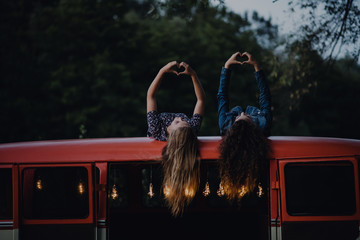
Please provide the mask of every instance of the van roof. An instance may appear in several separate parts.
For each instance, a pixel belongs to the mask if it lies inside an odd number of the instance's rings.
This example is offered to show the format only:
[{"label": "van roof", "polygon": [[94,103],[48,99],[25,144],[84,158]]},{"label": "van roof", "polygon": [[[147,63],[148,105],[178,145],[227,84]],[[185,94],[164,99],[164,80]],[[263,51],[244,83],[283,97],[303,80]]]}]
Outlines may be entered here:
[{"label": "van roof", "polygon": [[[56,140],[10,143],[0,144],[0,164],[6,164],[19,163],[23,164],[30,163],[63,163],[86,162],[119,161],[137,161],[160,160],[161,152],[166,143],[157,141],[151,138],[145,137],[131,137],[129,138],[109,138],[87,139]],[[335,138],[312,137],[273,136],[269,137],[272,148],[272,159],[290,159],[307,158],[330,157],[360,156],[360,140]],[[199,136],[201,159],[217,159],[219,154],[218,149],[221,137],[217,136]]]}]

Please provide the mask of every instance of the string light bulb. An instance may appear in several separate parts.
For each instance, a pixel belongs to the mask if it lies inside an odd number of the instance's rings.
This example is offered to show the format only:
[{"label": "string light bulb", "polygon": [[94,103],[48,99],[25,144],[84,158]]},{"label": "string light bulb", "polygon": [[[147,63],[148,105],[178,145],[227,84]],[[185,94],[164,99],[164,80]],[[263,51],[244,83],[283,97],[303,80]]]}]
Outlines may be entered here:
[{"label": "string light bulb", "polygon": [[264,193],[263,194],[263,189],[260,183],[258,185],[258,190],[257,194],[260,199],[262,197]]},{"label": "string light bulb", "polygon": [[219,187],[217,191],[217,194],[220,198],[221,197],[225,195],[225,192],[224,187],[223,187],[221,182],[220,181]]},{"label": "string light bulb", "polygon": [[203,191],[203,195],[206,197],[209,196],[210,192],[210,189],[208,181],[207,181],[205,185],[205,187]]},{"label": "string light bulb", "polygon": [[147,194],[151,199],[155,194],[153,191],[153,185],[154,184],[150,183],[149,188],[149,192]]},{"label": "string light bulb", "polygon": [[42,190],[43,188],[42,180],[40,179],[39,178],[36,182],[36,189],[38,190]]},{"label": "string light bulb", "polygon": [[78,185],[78,191],[80,195],[84,194],[85,192],[85,187],[82,181],[80,181]]},{"label": "string light bulb", "polygon": [[110,195],[113,200],[116,200],[114,199],[118,198],[119,195],[115,184],[114,184],[112,188],[111,194]]},{"label": "string light bulb", "polygon": [[240,197],[242,197],[246,195],[247,191],[248,190],[244,187],[246,186],[242,186],[240,190],[238,192]]},{"label": "string light bulb", "polygon": [[151,164],[150,171],[150,177],[149,192],[147,194],[151,199],[155,194],[153,190],[152,177],[152,166]]}]

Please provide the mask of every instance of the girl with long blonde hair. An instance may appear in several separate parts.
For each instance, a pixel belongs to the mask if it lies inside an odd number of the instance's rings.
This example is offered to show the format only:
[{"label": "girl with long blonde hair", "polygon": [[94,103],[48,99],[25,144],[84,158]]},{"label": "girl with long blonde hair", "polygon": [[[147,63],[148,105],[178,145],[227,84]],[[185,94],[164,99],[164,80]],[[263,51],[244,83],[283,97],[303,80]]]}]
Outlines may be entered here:
[{"label": "girl with long blonde hair", "polygon": [[[168,141],[162,152],[163,180],[163,188],[166,201],[173,215],[177,216],[182,214],[185,208],[193,199],[198,189],[200,180],[199,175],[200,167],[197,135],[200,128],[205,107],[205,94],[201,84],[195,71],[186,62],[177,63],[175,60],[165,65],[159,72],[151,84],[147,93],[147,108],[148,136],[160,141]],[[191,77],[197,99],[191,119],[183,113],[158,113],[155,95],[165,74],[187,75]],[[181,73],[176,70],[181,68],[185,68]]]}]

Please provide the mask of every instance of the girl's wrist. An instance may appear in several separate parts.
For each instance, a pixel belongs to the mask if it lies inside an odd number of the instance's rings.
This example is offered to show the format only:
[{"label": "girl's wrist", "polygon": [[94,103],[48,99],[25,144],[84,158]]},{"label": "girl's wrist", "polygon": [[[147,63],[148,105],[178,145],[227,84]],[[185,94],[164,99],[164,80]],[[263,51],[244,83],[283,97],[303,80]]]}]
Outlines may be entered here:
[{"label": "girl's wrist", "polygon": [[162,75],[166,73],[166,69],[163,69],[163,68],[159,70],[158,74]]},{"label": "girl's wrist", "polygon": [[227,61],[226,63],[225,61],[224,68],[229,69],[231,64],[231,63]]},{"label": "girl's wrist", "polygon": [[191,72],[190,75],[192,78],[198,79],[198,77],[196,73],[197,72]]},{"label": "girl's wrist", "polygon": [[255,72],[256,72],[260,70],[260,66],[256,61],[253,65]]}]

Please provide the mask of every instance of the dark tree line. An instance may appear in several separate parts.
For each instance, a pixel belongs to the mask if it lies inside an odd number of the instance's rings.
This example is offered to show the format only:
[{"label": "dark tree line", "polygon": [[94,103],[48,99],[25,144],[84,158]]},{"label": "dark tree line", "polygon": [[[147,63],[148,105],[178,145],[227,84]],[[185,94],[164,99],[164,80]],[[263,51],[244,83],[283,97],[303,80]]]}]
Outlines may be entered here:
[{"label": "dark tree line", "polygon": [[[140,1],[69,0],[33,1],[15,0],[0,3],[1,19],[0,55],[1,61],[0,100],[1,142],[88,137],[116,137],[145,136],[147,127],[145,115],[146,90],[161,66],[172,60],[186,61],[196,70],[207,94],[207,105],[200,135],[218,135],[216,104],[216,95],[221,67],[234,51],[249,51],[261,62],[268,76],[273,98],[274,121],[272,135],[308,135],[358,138],[359,127],[356,121],[360,116],[357,106],[360,101],[357,93],[360,88],[360,68],[352,59],[337,60],[330,69],[324,59],[306,38],[290,42],[281,50],[277,49],[281,43],[276,26],[256,13],[243,16],[229,11],[223,3],[205,0],[169,1],[146,0]],[[164,80],[158,95],[159,110],[164,111],[181,111],[191,115],[195,99],[190,79],[170,77]],[[257,88],[251,67],[242,66],[234,69],[230,95],[232,105],[257,105]]]}]

